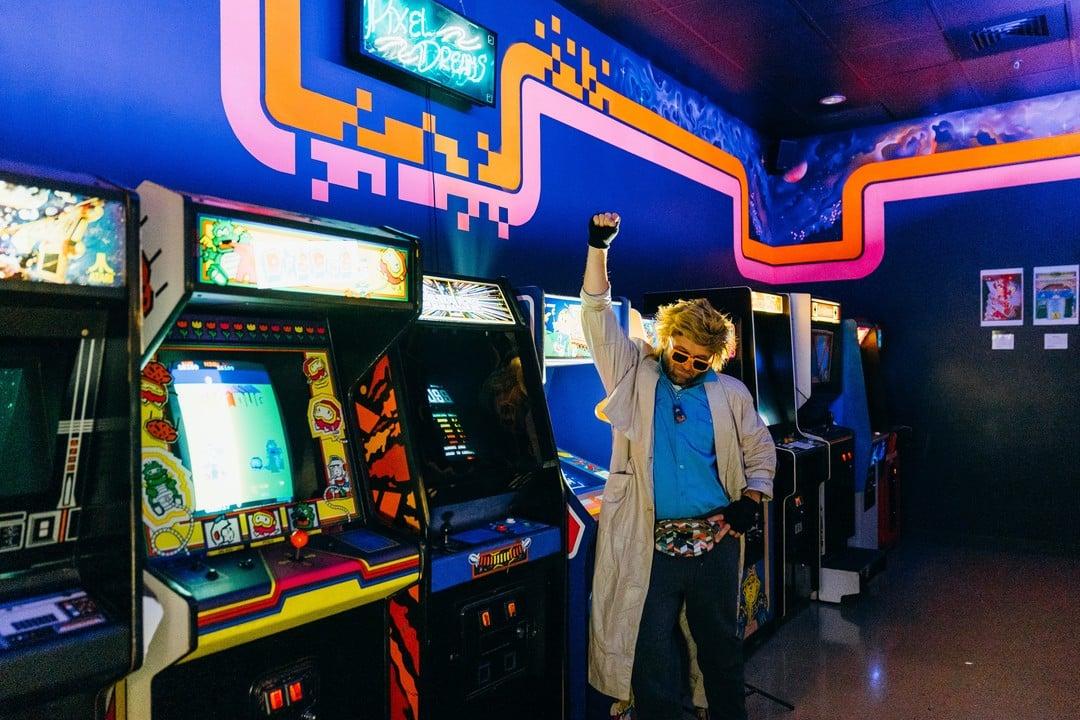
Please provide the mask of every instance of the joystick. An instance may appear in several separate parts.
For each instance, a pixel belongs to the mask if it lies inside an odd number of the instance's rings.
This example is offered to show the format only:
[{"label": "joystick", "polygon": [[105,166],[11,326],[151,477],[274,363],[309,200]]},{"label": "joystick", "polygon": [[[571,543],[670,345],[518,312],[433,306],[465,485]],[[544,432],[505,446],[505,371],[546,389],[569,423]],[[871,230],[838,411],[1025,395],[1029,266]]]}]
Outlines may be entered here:
[{"label": "joystick", "polygon": [[302,549],[308,544],[309,536],[307,532],[303,530],[294,530],[289,537],[289,541],[294,549],[293,555],[291,559],[296,562],[302,561]]},{"label": "joystick", "polygon": [[452,512],[447,512],[442,515],[443,522],[440,529],[442,536],[442,546],[444,549],[448,549],[450,544],[450,534],[452,530],[451,520],[452,516]]}]

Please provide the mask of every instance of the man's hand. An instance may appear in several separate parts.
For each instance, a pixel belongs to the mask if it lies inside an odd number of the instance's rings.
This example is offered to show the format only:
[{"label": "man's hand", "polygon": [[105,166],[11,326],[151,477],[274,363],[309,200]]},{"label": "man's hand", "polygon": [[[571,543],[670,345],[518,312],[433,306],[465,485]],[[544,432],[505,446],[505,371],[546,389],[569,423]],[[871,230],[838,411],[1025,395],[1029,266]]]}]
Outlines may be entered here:
[{"label": "man's hand", "polygon": [[596,213],[589,221],[589,246],[600,249],[607,249],[618,233],[621,220],[619,214],[612,212]]},{"label": "man's hand", "polygon": [[730,527],[733,533],[737,533],[737,536],[745,533],[756,525],[760,510],[760,504],[746,495],[725,507],[719,515]]},{"label": "man's hand", "polygon": [[722,513],[718,513],[708,517],[706,520],[720,527],[715,536],[715,541],[718,542],[723,539],[726,535],[730,534],[736,538],[740,537],[739,533],[734,531],[730,525],[726,522]]}]

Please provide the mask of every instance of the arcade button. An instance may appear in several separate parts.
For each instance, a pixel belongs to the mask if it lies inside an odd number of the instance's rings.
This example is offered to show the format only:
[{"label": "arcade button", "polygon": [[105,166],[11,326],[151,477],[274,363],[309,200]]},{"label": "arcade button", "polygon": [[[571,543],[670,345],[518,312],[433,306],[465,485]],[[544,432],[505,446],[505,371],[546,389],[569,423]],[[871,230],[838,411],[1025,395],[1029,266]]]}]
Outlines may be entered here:
[{"label": "arcade button", "polygon": [[206,579],[212,581],[218,579],[219,575],[219,571],[212,567],[211,567],[206,570],[205,577]]},{"label": "arcade button", "polygon": [[284,693],[281,688],[276,688],[264,694],[269,712],[274,712],[283,708],[285,704]]},{"label": "arcade button", "polygon": [[507,617],[513,619],[517,614],[517,605],[515,601],[508,601],[505,606],[506,612]]},{"label": "arcade button", "polygon": [[303,691],[302,682],[296,681],[289,684],[287,688],[289,699],[291,703],[297,703],[303,699]]}]

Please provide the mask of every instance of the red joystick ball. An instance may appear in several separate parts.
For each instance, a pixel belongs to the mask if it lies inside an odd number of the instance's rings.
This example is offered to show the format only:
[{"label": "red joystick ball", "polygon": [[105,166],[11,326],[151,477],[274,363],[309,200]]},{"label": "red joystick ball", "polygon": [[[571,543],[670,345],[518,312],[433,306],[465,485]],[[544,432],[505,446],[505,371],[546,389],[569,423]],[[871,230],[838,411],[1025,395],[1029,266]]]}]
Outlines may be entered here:
[{"label": "red joystick ball", "polygon": [[295,530],[290,534],[289,539],[290,542],[295,549],[293,559],[297,561],[301,560],[301,550],[309,543],[309,536],[307,532],[303,530]]}]

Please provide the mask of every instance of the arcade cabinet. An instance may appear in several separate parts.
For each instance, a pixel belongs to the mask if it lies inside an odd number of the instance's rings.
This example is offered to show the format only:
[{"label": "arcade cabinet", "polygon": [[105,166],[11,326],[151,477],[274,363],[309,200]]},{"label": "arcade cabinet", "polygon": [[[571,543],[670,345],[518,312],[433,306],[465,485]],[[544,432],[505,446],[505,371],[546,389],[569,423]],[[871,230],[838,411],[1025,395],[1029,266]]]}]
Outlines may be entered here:
[{"label": "arcade cabinet", "polygon": [[845,319],[837,332],[838,353],[841,357],[841,392],[830,406],[835,423],[852,429],[854,436],[854,533],[848,543],[855,547],[876,549],[878,545],[878,528],[879,500],[878,487],[879,471],[887,450],[888,436],[872,429],[860,349],[861,328],[852,319]]},{"label": "arcade cabinet", "polygon": [[391,718],[452,719],[470,717],[508,717],[547,720],[564,716],[565,548],[566,505],[554,441],[530,333],[505,281],[425,276],[422,318],[407,332],[373,381],[396,393],[402,423],[413,443],[399,466],[387,512],[395,512],[401,527],[419,535],[426,551],[421,586],[399,595],[391,606],[391,652],[402,657],[392,676]]},{"label": "arcade cabinet", "polygon": [[[819,506],[821,533],[821,571],[817,599],[827,602],[839,602],[845,596],[858,594],[864,584],[884,568],[884,555],[876,550],[849,546],[849,541],[855,533],[855,433],[851,428],[835,424],[831,407],[843,390],[843,370],[841,308],[839,303],[809,296],[803,293],[792,293],[791,302],[809,305],[809,312],[792,325],[796,346],[808,350],[811,393],[798,411],[797,420],[801,433],[828,444],[828,479],[821,491]],[[808,357],[804,351],[795,357]]]},{"label": "arcade cabinet", "polygon": [[826,463],[824,445],[802,436],[796,426],[796,401],[790,311],[786,295],[753,291],[747,287],[730,287],[645,294],[644,313],[653,315],[660,306],[682,299],[706,298],[714,308],[728,315],[736,327],[737,349],[722,370],[747,385],[762,418],[772,434],[777,451],[777,467],[772,501],[765,504],[763,531],[747,535],[739,614],[747,637],[787,617],[806,604],[817,585],[818,567],[816,510],[820,483],[825,479]]},{"label": "arcade cabinet", "polygon": [[132,347],[136,336],[138,205],[134,195],[75,176],[15,173],[0,169],[0,412],[0,716],[7,718],[95,718],[99,692],[133,669],[141,655],[136,598],[141,586],[133,546],[137,348]]},{"label": "arcade cabinet", "polygon": [[[611,454],[611,427],[598,416],[596,408],[605,398],[605,391],[593,364],[581,325],[581,298],[546,293],[539,287],[530,286],[517,289],[517,299],[531,327],[544,380],[544,388],[559,449],[561,472],[567,491],[568,574],[567,625],[567,717],[576,720],[595,714],[586,711],[591,694],[588,688],[588,637],[590,601],[599,515],[608,474],[606,466]],[[640,328],[639,315],[625,298],[618,298],[611,304],[624,329]]]},{"label": "arcade cabinet", "polygon": [[148,647],[143,667],[127,679],[124,696],[128,718],[382,718],[385,714],[385,598],[419,579],[419,546],[415,539],[381,524],[358,491],[363,468],[354,413],[346,409],[360,377],[420,312],[417,239],[393,231],[311,218],[174,192],[143,182],[143,327],[141,494]]},{"label": "arcade cabinet", "polygon": [[911,427],[895,425],[891,422],[885,395],[885,388],[881,367],[881,355],[884,349],[884,330],[879,324],[859,322],[858,335],[870,422],[875,442],[872,460],[877,481],[876,495],[877,515],[877,547],[884,549],[892,548],[898,541],[901,527],[900,504],[902,453],[910,438]]}]

